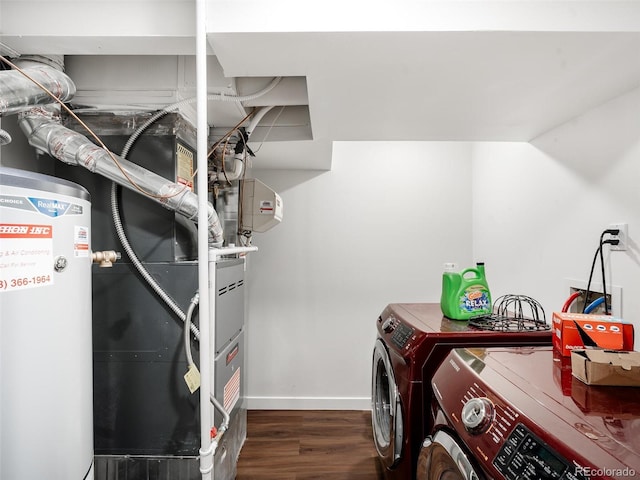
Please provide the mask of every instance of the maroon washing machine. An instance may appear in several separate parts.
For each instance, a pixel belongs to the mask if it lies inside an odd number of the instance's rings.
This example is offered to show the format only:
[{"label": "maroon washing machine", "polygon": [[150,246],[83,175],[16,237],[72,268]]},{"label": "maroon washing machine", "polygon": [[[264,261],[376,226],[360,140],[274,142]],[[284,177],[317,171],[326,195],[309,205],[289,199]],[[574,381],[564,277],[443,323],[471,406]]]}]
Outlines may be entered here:
[{"label": "maroon washing machine", "polygon": [[551,333],[546,324],[536,325],[533,329],[525,330],[510,326],[500,330],[484,330],[465,321],[453,321],[443,316],[438,303],[389,304],[377,320],[378,337],[374,346],[372,372],[372,419],[374,442],[387,479],[392,480],[414,480],[418,457],[423,441],[432,428],[432,419],[424,414],[430,406],[433,395],[431,380],[438,366],[451,350],[458,347],[471,347],[551,345]]},{"label": "maroon washing machine", "polygon": [[551,347],[516,347],[514,348],[456,349],[449,353],[433,377],[432,385],[435,395],[429,412],[435,419],[431,433],[426,437],[418,459],[417,480],[460,480],[479,479],[536,480],[557,479],[562,480],[631,479],[640,477],[640,388],[588,386],[567,374],[566,362],[554,355]]}]

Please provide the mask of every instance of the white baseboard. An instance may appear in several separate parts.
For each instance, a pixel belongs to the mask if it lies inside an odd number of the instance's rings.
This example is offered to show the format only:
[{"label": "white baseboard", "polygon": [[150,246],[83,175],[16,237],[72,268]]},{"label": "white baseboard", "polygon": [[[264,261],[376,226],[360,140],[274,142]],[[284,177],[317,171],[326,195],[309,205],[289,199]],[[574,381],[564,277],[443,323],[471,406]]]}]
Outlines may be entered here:
[{"label": "white baseboard", "polygon": [[252,410],[371,410],[371,399],[368,397],[261,397],[251,396],[246,398],[247,409]]}]

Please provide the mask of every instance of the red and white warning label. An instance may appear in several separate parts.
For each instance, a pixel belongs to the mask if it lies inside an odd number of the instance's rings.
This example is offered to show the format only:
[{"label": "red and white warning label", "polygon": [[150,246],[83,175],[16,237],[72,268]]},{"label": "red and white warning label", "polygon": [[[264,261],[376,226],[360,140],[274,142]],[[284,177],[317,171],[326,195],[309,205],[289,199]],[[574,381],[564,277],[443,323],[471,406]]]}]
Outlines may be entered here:
[{"label": "red and white warning label", "polygon": [[0,292],[42,287],[53,284],[53,229],[52,225],[32,224],[11,224],[1,223],[0,228]]},{"label": "red and white warning label", "polygon": [[89,257],[89,228],[82,226],[74,226],[74,257]]},{"label": "red and white warning label", "polygon": [[223,404],[224,408],[227,412],[231,412],[231,411],[237,402],[240,396],[240,368],[238,368],[224,387],[224,402]]}]

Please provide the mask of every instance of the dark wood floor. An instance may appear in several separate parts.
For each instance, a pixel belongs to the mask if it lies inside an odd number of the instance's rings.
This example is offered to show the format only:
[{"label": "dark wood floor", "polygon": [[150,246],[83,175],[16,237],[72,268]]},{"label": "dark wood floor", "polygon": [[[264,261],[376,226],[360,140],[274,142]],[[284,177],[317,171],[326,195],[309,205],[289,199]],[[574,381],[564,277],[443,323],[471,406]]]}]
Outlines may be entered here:
[{"label": "dark wood floor", "polygon": [[381,480],[383,476],[372,439],[371,419],[369,411],[291,411],[252,410],[248,411],[247,438],[240,455],[236,480]]}]

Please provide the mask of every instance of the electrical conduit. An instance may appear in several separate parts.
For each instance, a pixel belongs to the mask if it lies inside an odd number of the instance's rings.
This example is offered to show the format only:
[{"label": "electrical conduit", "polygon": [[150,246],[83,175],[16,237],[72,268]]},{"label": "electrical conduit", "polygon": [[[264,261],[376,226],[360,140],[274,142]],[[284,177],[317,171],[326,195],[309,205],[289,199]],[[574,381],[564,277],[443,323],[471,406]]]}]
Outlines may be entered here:
[{"label": "electrical conduit", "polygon": [[[124,232],[124,228],[117,204],[117,183],[112,183],[110,200],[113,220],[115,229],[121,243],[129,259],[147,283],[164,303],[174,312],[179,319],[185,322],[187,315],[154,278],[142,263],[130,244]],[[194,335],[196,339],[200,340],[200,330],[191,322],[189,328]]]},{"label": "electrical conduit", "polygon": [[[129,242],[121,220],[118,196],[118,183],[113,182],[111,190],[111,209],[115,231],[127,255],[140,274],[166,305],[184,322],[186,317],[185,313],[151,275],[139,259]],[[198,97],[192,97],[167,106],[155,114],[134,131],[125,144],[120,156],[126,159],[134,144],[147,128],[164,116],[184,106],[195,102]],[[281,77],[275,77],[266,87],[259,91],[249,95],[237,96],[217,94],[207,94],[207,100],[230,101],[242,102],[254,100],[268,93],[281,81]],[[260,120],[272,107],[263,107],[254,118],[249,127],[250,132]],[[200,331],[193,323],[188,328],[194,335],[196,339],[200,340]],[[239,178],[243,164],[240,160],[240,170],[236,178]]]},{"label": "electrical conduit", "polygon": [[[191,300],[185,318],[184,339],[184,345],[187,361],[189,368],[197,369],[197,366],[194,361],[192,356],[190,332],[193,326],[192,321],[193,314],[199,302],[199,295],[197,292]],[[214,393],[211,392],[210,397],[210,401],[218,411],[222,414],[223,418],[222,422],[217,431],[216,439],[219,441],[221,437],[228,429],[230,422],[230,414],[219,402],[215,397]]]}]

